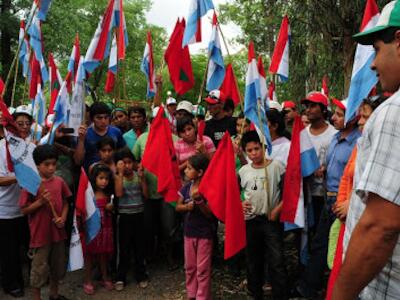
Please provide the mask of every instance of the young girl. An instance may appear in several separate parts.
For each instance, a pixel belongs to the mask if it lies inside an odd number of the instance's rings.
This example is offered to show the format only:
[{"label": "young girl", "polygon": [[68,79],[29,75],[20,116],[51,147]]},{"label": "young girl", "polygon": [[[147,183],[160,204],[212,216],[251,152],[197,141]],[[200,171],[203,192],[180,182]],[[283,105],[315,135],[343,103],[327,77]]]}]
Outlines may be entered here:
[{"label": "young girl", "polygon": [[207,156],[203,154],[196,154],[188,159],[187,166],[185,170],[185,174],[191,181],[184,186],[180,192],[180,197],[176,207],[176,211],[185,213],[184,222],[184,247],[187,295],[189,299],[211,299],[211,267],[212,257],[213,239],[216,232],[216,222],[207,204],[207,201],[199,194],[198,189],[201,179],[205,172],[209,164],[209,160]]},{"label": "young girl", "polygon": [[99,263],[102,276],[102,285],[108,290],[113,290],[113,284],[107,272],[108,261],[111,257],[114,251],[113,242],[112,216],[113,206],[111,202],[111,196],[113,192],[114,185],[112,172],[109,167],[103,164],[96,164],[92,169],[90,179],[95,195],[96,203],[101,215],[101,229],[94,239],[87,245],[85,259],[85,273],[84,292],[89,295],[94,294],[94,287],[92,283],[92,268],[94,261]]},{"label": "young girl", "polygon": [[100,158],[100,161],[92,164],[89,168],[89,174],[91,174],[93,167],[98,164],[103,164],[109,167],[113,173],[114,175],[116,170],[116,169],[113,157],[116,147],[114,140],[110,137],[106,136],[97,142],[97,148],[98,154]]}]

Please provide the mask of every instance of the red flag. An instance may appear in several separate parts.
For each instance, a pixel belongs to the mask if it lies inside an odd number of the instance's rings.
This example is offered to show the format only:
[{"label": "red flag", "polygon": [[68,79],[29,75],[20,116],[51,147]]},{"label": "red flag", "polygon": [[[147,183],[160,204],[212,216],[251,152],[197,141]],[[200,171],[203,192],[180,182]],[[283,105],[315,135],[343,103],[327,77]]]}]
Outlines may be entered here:
[{"label": "red flag", "polygon": [[[77,72],[78,68],[80,59],[80,44],[79,35],[77,32],[76,35],[75,40],[73,48],[69,61],[68,68],[68,72],[65,80],[67,84],[68,93],[72,94],[72,82],[76,82]],[[61,86],[61,81],[60,84]]]},{"label": "red flag", "polygon": [[41,84],[41,70],[39,61],[37,59],[35,54],[32,55],[31,66],[31,75],[30,84],[29,97],[30,99],[34,99],[36,97],[37,91],[37,85],[40,84]]},{"label": "red flag", "polygon": [[2,79],[1,77],[0,80],[0,95],[4,93],[3,92],[5,88],[5,84],[3,80]]},{"label": "red flag", "polygon": [[118,38],[118,59],[121,60],[125,59],[126,51],[126,43],[125,38],[126,30],[126,26],[123,8],[123,0],[119,0],[119,19]]},{"label": "red flag", "polygon": [[322,93],[328,97],[329,97],[328,79],[328,77],[329,76],[325,75],[322,80]]},{"label": "red flag", "polygon": [[115,83],[115,75],[112,71],[108,71],[107,73],[106,80],[105,89],[105,93],[112,93],[114,89]]},{"label": "red flag", "polygon": [[169,44],[165,52],[164,57],[169,69],[170,79],[172,83],[177,94],[182,95],[184,94],[194,86],[194,79],[192,67],[188,45],[182,48],[182,44],[183,36],[185,28],[185,21],[183,18],[182,21],[177,21],[175,28],[171,36]]},{"label": "red flag", "polygon": [[[7,107],[3,100],[4,99],[0,99],[0,104],[1,118],[2,124],[7,130],[16,135],[17,135],[17,131],[15,123],[13,118],[9,112]],[[6,140],[6,153],[7,167],[10,173],[14,171],[14,167],[11,158],[10,152],[8,147],[8,143]],[[4,84],[2,79],[0,77],[0,84],[2,84],[4,90]]]},{"label": "red flag", "polygon": [[333,292],[333,289],[339,274],[342,266],[343,252],[343,242],[345,229],[345,225],[341,223],[341,225],[337,242],[337,246],[335,254],[334,259],[333,265],[331,273],[329,277],[328,285],[326,295],[326,300],[331,300]]},{"label": "red flag", "polygon": [[245,226],[244,215],[240,198],[240,192],[235,169],[235,156],[230,134],[226,132],[220,143],[218,148],[212,159],[208,168],[200,183],[199,192],[207,199],[209,207],[213,213],[220,221],[225,223],[225,233],[224,258],[228,259],[245,247],[246,243],[246,230]]},{"label": "red flag", "polygon": [[220,91],[225,95],[227,99],[232,99],[236,107],[240,102],[240,94],[238,86],[236,77],[234,73],[233,68],[231,64],[228,64],[226,68],[226,72],[224,80],[220,88]]},{"label": "red flag", "polygon": [[205,126],[206,125],[204,120],[200,120],[202,121],[199,121],[198,126],[198,136],[200,141],[203,142],[203,141]]},{"label": "red flag", "polygon": [[172,138],[172,134],[169,123],[164,111],[163,107],[160,107],[157,115],[151,124],[150,130],[142,160],[143,167],[155,175],[158,179],[157,191],[163,196],[166,202],[173,202],[178,200],[178,192],[181,186],[181,182],[180,178],[178,165]]},{"label": "red flag", "polygon": [[114,5],[114,0],[110,0],[107,8],[103,17],[101,28],[102,28],[97,46],[97,47],[94,53],[93,58],[100,61],[104,58],[107,45],[107,42],[110,36],[110,28],[113,14],[114,10],[113,11]]},{"label": "red flag", "polygon": [[49,56],[49,67],[50,73],[49,71],[50,85],[50,95],[51,95],[50,99],[49,110],[49,114],[55,113],[54,112],[54,106],[61,86],[61,82],[59,81],[58,72],[59,74],[58,69],[55,63],[52,53],[50,53]]}]

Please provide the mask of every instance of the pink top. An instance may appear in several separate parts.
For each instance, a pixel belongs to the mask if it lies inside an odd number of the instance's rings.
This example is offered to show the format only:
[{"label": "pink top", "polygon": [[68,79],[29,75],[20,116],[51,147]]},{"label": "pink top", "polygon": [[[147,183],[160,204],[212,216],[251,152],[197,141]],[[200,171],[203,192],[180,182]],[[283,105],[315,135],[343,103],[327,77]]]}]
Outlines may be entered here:
[{"label": "pink top", "polygon": [[[183,139],[178,139],[180,140],[176,141],[174,145],[179,165],[180,164],[184,162],[190,157],[196,154],[196,147],[195,143],[191,144],[189,144],[183,141]],[[214,144],[211,139],[207,136],[203,136],[203,142],[205,146],[207,154],[208,153],[212,153],[216,151]]]},{"label": "pink top", "polygon": [[[37,248],[66,239],[66,233],[64,228],[58,229],[53,221],[53,215],[50,206],[46,204],[42,206],[28,216],[28,220],[30,229],[30,248]],[[43,181],[37,197],[30,194],[25,190],[22,190],[19,202],[20,207],[25,207],[36,201],[38,197],[44,189],[48,190],[51,196],[51,200],[58,216],[62,216],[63,200],[64,199],[73,195],[64,180],[61,177],[55,176],[49,180]]]}]

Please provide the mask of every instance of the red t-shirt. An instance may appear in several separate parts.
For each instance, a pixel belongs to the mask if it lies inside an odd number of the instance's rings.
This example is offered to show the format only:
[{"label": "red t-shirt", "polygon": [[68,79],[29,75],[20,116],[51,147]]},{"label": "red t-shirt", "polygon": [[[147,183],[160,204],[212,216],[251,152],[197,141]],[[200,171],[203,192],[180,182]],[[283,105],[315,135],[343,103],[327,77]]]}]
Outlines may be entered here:
[{"label": "red t-shirt", "polygon": [[[64,228],[58,228],[53,221],[53,215],[50,206],[46,204],[42,206],[34,212],[28,216],[28,220],[29,224],[31,237],[30,242],[30,248],[37,248],[66,239],[66,233]],[[55,176],[47,181],[43,181],[40,190],[41,191],[47,189],[52,197],[51,201],[54,205],[57,215],[61,217],[63,205],[63,199],[71,196],[72,194],[67,185],[61,177]],[[25,207],[36,201],[41,192],[36,197],[31,195],[26,190],[22,190],[19,202],[20,207]]]}]

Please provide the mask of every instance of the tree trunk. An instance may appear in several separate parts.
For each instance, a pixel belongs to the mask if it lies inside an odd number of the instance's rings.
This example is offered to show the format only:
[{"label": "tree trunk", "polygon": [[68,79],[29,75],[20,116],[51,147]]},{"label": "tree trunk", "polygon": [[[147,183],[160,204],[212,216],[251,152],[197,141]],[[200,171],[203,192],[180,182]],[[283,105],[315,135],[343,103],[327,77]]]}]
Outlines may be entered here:
[{"label": "tree trunk", "polygon": [[[9,71],[12,61],[11,41],[10,26],[9,22],[6,20],[10,20],[11,0],[2,0],[0,8],[0,15],[2,20],[0,29],[1,33],[0,38],[0,60],[2,67],[2,72],[1,74],[3,79],[5,80]],[[7,94],[6,92],[5,98],[6,102],[9,102],[11,93],[11,89],[7,89]]]}]

